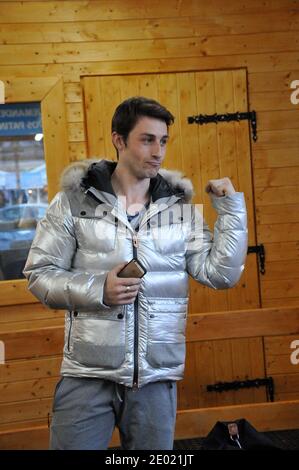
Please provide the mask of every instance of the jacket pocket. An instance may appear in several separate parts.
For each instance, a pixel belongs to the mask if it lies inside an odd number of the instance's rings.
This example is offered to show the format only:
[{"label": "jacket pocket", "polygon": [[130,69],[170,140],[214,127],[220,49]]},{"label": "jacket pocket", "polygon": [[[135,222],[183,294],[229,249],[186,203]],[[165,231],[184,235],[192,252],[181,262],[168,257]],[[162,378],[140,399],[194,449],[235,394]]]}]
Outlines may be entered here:
[{"label": "jacket pocket", "polygon": [[185,342],[185,335],[188,299],[174,299],[156,298],[149,300],[148,321],[147,361],[154,367],[175,367],[184,364],[186,347]]},{"label": "jacket pocket", "polygon": [[125,334],[125,317],[123,313],[119,310],[103,314],[99,312],[97,315],[93,314],[89,315],[84,313],[79,313],[73,319],[71,341],[70,358],[78,362],[83,365],[90,367],[113,369],[119,368],[125,360],[126,347]]},{"label": "jacket pocket", "polygon": [[161,343],[153,342],[148,344],[147,355],[147,360],[150,365],[156,368],[162,367],[169,368],[178,366],[184,364],[185,360],[185,356],[186,350],[185,342],[181,343]]}]

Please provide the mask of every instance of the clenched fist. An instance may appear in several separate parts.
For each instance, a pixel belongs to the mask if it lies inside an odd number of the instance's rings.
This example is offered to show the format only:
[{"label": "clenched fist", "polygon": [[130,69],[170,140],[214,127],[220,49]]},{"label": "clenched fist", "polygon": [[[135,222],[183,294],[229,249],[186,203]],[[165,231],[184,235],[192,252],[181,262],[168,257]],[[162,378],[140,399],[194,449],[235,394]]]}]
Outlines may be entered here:
[{"label": "clenched fist", "polygon": [[221,179],[215,179],[209,180],[207,185],[205,189],[206,192],[214,195],[218,197],[231,195],[235,193],[236,192],[232,184],[230,179],[227,177],[225,177]]}]

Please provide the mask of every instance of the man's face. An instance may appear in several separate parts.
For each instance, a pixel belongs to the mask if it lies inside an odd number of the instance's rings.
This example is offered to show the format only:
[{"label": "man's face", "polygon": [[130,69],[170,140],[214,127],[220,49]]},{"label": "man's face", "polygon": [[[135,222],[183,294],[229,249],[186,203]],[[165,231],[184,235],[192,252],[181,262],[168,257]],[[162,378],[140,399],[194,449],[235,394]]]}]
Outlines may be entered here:
[{"label": "man's face", "polygon": [[126,144],[119,153],[119,161],[126,166],[131,173],[138,179],[152,178],[156,176],[164,159],[166,150],[166,146],[168,139],[168,132],[166,123],[158,119],[147,117],[141,117],[137,122],[135,126],[129,134],[127,140]]}]

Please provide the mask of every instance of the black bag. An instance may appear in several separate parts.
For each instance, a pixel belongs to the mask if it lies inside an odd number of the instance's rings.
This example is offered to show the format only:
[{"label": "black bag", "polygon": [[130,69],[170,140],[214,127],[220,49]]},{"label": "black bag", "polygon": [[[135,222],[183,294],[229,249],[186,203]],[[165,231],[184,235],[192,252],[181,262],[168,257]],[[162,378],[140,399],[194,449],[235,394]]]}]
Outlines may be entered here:
[{"label": "black bag", "polygon": [[264,434],[257,431],[246,419],[238,419],[238,420],[226,422],[222,422],[218,421],[204,440],[203,445],[203,450],[283,450],[278,447]]}]

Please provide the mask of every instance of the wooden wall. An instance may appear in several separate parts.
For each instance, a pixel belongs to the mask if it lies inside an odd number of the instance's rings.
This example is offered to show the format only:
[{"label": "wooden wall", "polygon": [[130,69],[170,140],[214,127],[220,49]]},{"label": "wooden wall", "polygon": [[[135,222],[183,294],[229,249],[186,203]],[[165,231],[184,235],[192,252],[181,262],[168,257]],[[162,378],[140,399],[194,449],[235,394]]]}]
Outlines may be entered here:
[{"label": "wooden wall", "polygon": [[[87,149],[80,77],[91,75],[198,70],[214,70],[246,67],[248,72],[249,105],[257,111],[258,142],[252,144],[252,160],[258,243],[264,243],[266,250],[266,274],[260,277],[262,307],[299,306],[299,262],[298,258],[299,200],[298,184],[299,170],[299,105],[291,104],[291,82],[299,79],[299,2],[295,0],[224,0],[161,0],[25,1],[0,1],[0,80],[27,77],[35,80],[39,77],[63,77],[70,157],[73,161],[86,158]],[[22,309],[22,319],[19,307],[1,307],[2,327],[16,361],[12,380],[7,366],[2,379],[3,433],[11,421],[38,420],[48,408],[58,369],[58,357],[50,358],[49,351],[57,352],[62,338],[55,335],[61,324],[61,312],[44,315],[41,306],[27,306]],[[278,335],[265,341],[268,372],[284,378],[284,374],[290,374],[288,381],[279,383],[279,399],[291,398],[295,379],[297,395],[299,385],[288,360],[290,337]],[[30,352],[30,333],[22,339],[29,349],[18,354],[13,332],[30,330],[30,325],[22,324],[27,313],[29,322],[34,317],[34,327],[40,340],[40,347]],[[27,406],[15,407],[21,398]],[[282,344],[284,348],[285,361],[279,353]],[[22,360],[26,357],[30,358],[23,369]]]},{"label": "wooden wall", "polygon": [[0,76],[13,77],[62,76],[65,83],[65,100],[67,108],[70,158],[76,160],[87,157],[80,77],[84,75],[121,73],[190,70],[197,68],[208,70],[227,68],[247,67],[248,73],[250,107],[258,112],[258,142],[252,144],[253,170],[255,190],[258,241],[267,247],[266,275],[261,277],[262,306],[297,305],[299,301],[299,263],[298,259],[299,199],[297,184],[299,173],[299,107],[290,102],[290,83],[299,77],[299,3],[295,0],[253,0],[249,2],[234,0],[183,0],[179,2],[172,0],[107,0],[95,1],[0,1]]}]

